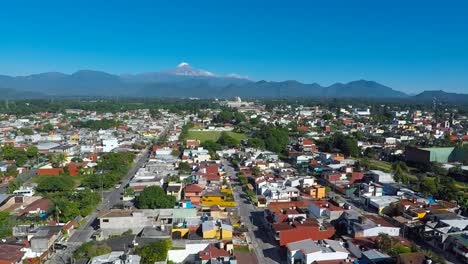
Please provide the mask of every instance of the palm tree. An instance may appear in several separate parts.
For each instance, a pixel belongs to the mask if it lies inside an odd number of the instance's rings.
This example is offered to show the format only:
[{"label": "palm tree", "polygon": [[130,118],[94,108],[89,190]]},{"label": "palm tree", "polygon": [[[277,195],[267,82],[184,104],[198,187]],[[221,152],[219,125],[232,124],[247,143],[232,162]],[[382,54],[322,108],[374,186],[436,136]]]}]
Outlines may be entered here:
[{"label": "palm tree", "polygon": [[63,153],[58,153],[54,155],[53,155],[50,159],[52,163],[52,166],[56,168],[62,166],[62,165],[66,160],[66,155]]},{"label": "palm tree", "polygon": [[467,215],[468,213],[468,198],[461,197],[458,202],[458,204],[460,207],[460,211],[462,215]]},{"label": "palm tree", "polygon": [[406,174],[408,172],[408,168],[406,164],[404,162],[400,161],[397,161],[392,164],[392,170],[394,174],[394,177],[395,181],[405,183],[405,184],[408,182],[408,178]]}]

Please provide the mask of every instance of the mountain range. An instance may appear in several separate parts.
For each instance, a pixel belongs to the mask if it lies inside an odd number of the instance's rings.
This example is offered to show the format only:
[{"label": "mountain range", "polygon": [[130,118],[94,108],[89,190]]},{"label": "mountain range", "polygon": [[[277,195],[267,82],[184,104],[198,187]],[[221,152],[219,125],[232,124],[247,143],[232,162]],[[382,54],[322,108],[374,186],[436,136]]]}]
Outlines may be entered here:
[{"label": "mountain range", "polygon": [[36,98],[54,96],[108,96],[131,97],[174,97],[185,98],[189,97],[206,98],[228,98],[236,96],[254,98],[306,97],[351,98],[384,99],[397,99],[412,98],[425,101],[432,101],[435,95],[443,101],[468,101],[468,95],[461,95],[436,91],[427,91],[413,97],[409,95],[373,81],[359,80],[346,83],[338,83],[328,86],[322,86],[316,83],[307,84],[292,80],[279,82],[265,81],[253,81],[247,78],[236,74],[218,75],[208,71],[194,68],[184,61],[174,68],[162,71],[137,74],[128,74],[116,75],[100,71],[86,70],[81,70],[71,74],[67,74],[56,72],[51,72],[22,76],[12,76],[0,75],[0,92],[4,98]]}]

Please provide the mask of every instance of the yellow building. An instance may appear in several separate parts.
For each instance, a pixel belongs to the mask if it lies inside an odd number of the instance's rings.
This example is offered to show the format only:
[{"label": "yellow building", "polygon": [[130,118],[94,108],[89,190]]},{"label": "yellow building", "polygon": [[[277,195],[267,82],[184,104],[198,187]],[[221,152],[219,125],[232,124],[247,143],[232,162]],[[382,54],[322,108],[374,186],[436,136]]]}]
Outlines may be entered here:
[{"label": "yellow building", "polygon": [[412,208],[408,210],[408,214],[413,217],[416,217],[418,219],[423,219],[426,215],[426,209],[422,208]]},{"label": "yellow building", "polygon": [[315,185],[310,188],[310,195],[312,198],[319,199],[324,199],[326,196],[326,190],[324,186],[319,185]]},{"label": "yellow building", "polygon": [[186,238],[187,234],[188,236],[189,230],[188,228],[180,228],[174,227],[172,230],[172,235],[173,239],[175,237],[182,238]]},{"label": "yellow building", "polygon": [[212,221],[206,221],[202,223],[202,230],[203,238],[206,239],[219,239],[228,240],[232,239],[233,233],[233,229],[231,225],[220,223],[222,222]]},{"label": "yellow building", "polygon": [[[229,191],[229,189],[225,189],[220,191],[222,192],[220,193],[207,193],[203,195],[202,194],[201,205],[204,206],[209,206],[218,205],[221,207],[235,207],[235,202],[232,196],[232,191]],[[227,190],[224,192],[222,191]]]},{"label": "yellow building", "polygon": [[311,196],[311,198],[318,199],[324,199],[326,196],[326,188],[323,186],[317,184],[317,185],[312,186],[304,188],[303,191]]},{"label": "yellow building", "polygon": [[80,138],[80,134],[78,133],[71,135],[69,139],[69,142],[72,143],[76,143],[78,142]]}]

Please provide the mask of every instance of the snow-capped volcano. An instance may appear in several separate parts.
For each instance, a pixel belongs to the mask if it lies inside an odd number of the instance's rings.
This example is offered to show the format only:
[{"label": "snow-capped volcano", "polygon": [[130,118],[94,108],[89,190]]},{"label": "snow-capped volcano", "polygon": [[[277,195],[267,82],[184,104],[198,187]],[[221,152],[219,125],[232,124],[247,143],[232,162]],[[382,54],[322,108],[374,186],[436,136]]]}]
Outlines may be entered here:
[{"label": "snow-capped volcano", "polygon": [[176,68],[164,71],[163,73],[178,75],[187,76],[202,76],[213,77],[216,75],[208,71],[194,68],[187,63],[185,62],[181,62]]},{"label": "snow-capped volcano", "polygon": [[226,77],[230,78],[241,79],[249,80],[249,77],[247,76],[241,75],[234,73],[229,73],[231,74],[227,74]]}]

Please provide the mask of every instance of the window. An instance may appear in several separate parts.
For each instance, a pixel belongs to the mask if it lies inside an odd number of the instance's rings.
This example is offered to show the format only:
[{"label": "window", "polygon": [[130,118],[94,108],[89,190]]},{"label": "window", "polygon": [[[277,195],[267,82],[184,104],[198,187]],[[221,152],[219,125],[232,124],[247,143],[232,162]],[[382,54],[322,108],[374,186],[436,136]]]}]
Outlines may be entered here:
[{"label": "window", "polygon": [[109,219],[103,219],[104,224],[105,223],[109,223]]}]

